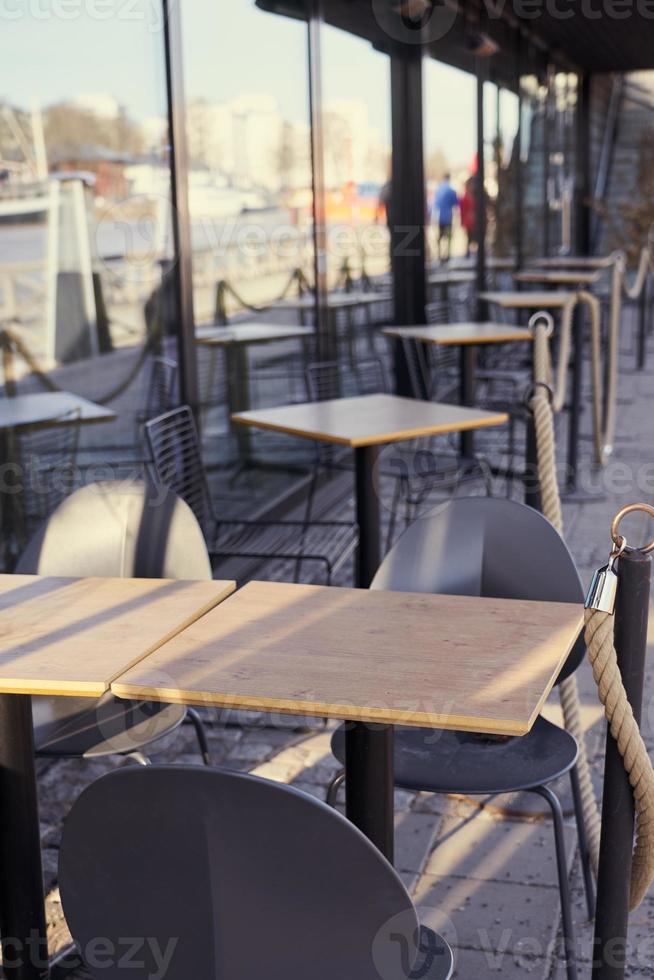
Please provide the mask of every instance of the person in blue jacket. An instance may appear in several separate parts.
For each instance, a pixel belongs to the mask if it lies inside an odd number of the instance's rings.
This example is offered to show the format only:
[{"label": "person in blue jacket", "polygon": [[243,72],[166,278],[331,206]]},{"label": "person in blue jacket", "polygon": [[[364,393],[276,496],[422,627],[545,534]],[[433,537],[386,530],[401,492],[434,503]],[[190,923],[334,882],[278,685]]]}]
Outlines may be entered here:
[{"label": "person in blue jacket", "polygon": [[448,261],[450,257],[453,216],[454,209],[460,206],[458,196],[450,182],[450,174],[445,174],[435,193],[433,209],[434,217],[438,225],[438,253],[440,261]]}]

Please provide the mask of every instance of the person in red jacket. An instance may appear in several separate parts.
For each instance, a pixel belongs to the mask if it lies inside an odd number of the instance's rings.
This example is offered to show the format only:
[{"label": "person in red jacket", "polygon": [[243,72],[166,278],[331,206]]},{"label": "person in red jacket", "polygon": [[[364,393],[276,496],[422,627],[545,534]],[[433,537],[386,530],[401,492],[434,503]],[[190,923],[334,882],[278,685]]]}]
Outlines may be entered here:
[{"label": "person in red jacket", "polygon": [[459,200],[459,204],[461,225],[466,235],[466,256],[470,255],[470,245],[476,241],[476,225],[477,221],[476,208],[476,202],[474,190],[474,177],[469,177],[465,184],[464,191]]}]

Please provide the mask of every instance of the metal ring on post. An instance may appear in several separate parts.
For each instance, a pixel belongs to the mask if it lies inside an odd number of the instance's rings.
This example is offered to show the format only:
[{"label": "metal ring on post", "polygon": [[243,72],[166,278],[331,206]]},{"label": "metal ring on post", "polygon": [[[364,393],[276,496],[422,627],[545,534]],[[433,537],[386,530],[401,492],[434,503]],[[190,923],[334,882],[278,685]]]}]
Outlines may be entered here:
[{"label": "metal ring on post", "polygon": [[[638,512],[644,512],[654,519],[654,507],[643,503],[638,503],[624,506],[614,518],[611,524],[611,537],[615,545],[625,550],[621,543],[625,541],[623,536],[619,534],[619,525],[624,518],[631,513]],[[644,555],[654,551],[654,537],[643,547],[635,549],[641,551]]]},{"label": "metal ring on post", "polygon": [[534,381],[529,384],[526,389],[523,398],[523,402],[525,407],[528,411],[532,411],[531,406],[531,401],[535,394],[538,388],[543,388],[547,392],[550,404],[550,406],[553,406],[554,398],[554,392],[552,387],[548,383],[541,381]]},{"label": "metal ring on post", "polygon": [[528,327],[532,334],[534,334],[536,328],[541,322],[545,322],[546,326],[546,337],[549,339],[552,335],[554,331],[554,319],[551,313],[544,311],[538,311],[531,316],[528,323]]}]

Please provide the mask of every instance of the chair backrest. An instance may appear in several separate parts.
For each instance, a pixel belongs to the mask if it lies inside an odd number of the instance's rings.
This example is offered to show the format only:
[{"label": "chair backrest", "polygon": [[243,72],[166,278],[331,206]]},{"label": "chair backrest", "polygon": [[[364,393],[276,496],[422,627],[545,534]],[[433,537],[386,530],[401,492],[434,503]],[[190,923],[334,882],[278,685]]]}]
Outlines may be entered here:
[{"label": "chair backrest", "polygon": [[85,486],[63,501],[29,543],[17,566],[19,573],[43,575],[121,577],[127,576],[194,580],[211,579],[211,567],[202,531],[188,506],[168,489],[145,481],[109,481]]},{"label": "chair backrest", "polygon": [[17,437],[18,459],[23,471],[23,515],[26,535],[31,534],[40,523],[50,514],[72,489],[72,484],[76,477],[75,465],[79,441],[80,409],[72,409],[55,422],[46,426],[20,432]]},{"label": "chair backrest", "polygon": [[208,533],[213,517],[212,507],[200,450],[199,438],[193,414],[188,406],[182,406],[146,422],[145,431],[153,468],[158,482],[167,487],[188,504],[204,532]]},{"label": "chair backrest", "polygon": [[318,800],[288,786],[241,773],[189,766],[157,766],[117,769],[93,783],[79,796],[66,822],[60,851],[59,882],[66,921],[83,955],[99,937],[114,954],[102,957],[102,968],[90,972],[103,980],[122,980],[125,972],[118,964],[128,951],[125,937],[147,937],[134,952],[130,975],[139,980],[155,975],[166,980],[248,980],[259,977],[275,980],[356,978],[362,980],[408,976],[399,968],[403,958],[415,962],[417,914],[400,878],[376,848],[344,817]]},{"label": "chair backrest", "polygon": [[146,399],[145,412],[145,419],[152,418],[170,410],[176,405],[177,363],[173,359],[161,356],[152,358]]},{"label": "chair backrest", "polygon": [[382,358],[372,356],[370,357],[357,359],[352,375],[346,375],[338,361],[327,361],[310,363],[305,370],[307,392],[309,399],[315,401],[342,396],[362,395],[380,393],[388,393],[390,389],[387,373]]},{"label": "chair backrest", "polygon": [[[454,498],[433,515],[415,522],[386,556],[370,587],[377,589],[561,602],[583,603],[584,591],[574,560],[561,536],[539,512],[523,504],[505,498]],[[584,656],[584,643],[581,637],[571,652],[559,678],[559,682],[576,670]]]}]

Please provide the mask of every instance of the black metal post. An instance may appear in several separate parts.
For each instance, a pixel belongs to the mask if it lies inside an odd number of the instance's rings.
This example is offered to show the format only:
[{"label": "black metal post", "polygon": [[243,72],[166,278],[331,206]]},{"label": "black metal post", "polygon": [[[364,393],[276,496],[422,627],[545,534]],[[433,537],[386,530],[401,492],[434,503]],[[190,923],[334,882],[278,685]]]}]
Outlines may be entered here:
[{"label": "black metal post", "polygon": [[346,755],[346,814],[349,820],[357,826],[385,856],[392,864],[394,857],[394,804],[393,727],[389,725],[376,725],[359,722],[347,722],[345,739]]},{"label": "black metal post", "polygon": [[369,588],[381,561],[380,529],[380,510],[378,492],[375,479],[375,472],[379,449],[376,445],[355,448],[356,511],[359,534],[357,583],[360,588]]},{"label": "black metal post", "polygon": [[197,411],[198,401],[197,368],[193,300],[192,247],[188,198],[188,155],[187,148],[181,24],[181,5],[174,0],[162,0],[163,14],[171,178],[172,227],[175,257],[172,273],[175,279],[175,298],[178,329],[178,353],[180,364],[180,393],[183,401]]},{"label": "black metal post", "polygon": [[521,71],[522,63],[522,36],[521,32],[516,32],[515,42],[516,46],[516,87],[518,98],[518,122],[515,145],[513,152],[515,157],[517,147],[515,183],[515,232],[516,236],[515,245],[516,262],[518,269],[522,268],[524,260],[524,246],[523,229],[524,211],[523,207],[524,187],[524,177],[522,155],[523,133],[524,121],[523,117],[524,111],[524,102]]},{"label": "black metal post", "polygon": [[476,279],[477,295],[476,314],[477,320],[482,321],[488,319],[488,308],[487,303],[479,298],[479,294],[486,289],[486,207],[485,180],[485,145],[484,122],[484,87],[487,71],[487,61],[479,56],[476,60],[477,101],[476,109],[477,127],[477,169],[475,194],[476,202],[476,226],[477,246]]},{"label": "black metal post", "polygon": [[[398,44],[391,49],[392,186],[390,208],[391,255],[394,301],[394,322],[398,325],[425,323],[427,301],[425,223],[426,209],[424,167],[423,122],[422,50],[420,45]],[[396,390],[399,395],[411,396],[413,392],[402,344],[398,341],[394,345],[394,358]]]},{"label": "black metal post", "polygon": [[572,329],[573,333],[573,353],[572,376],[568,428],[566,490],[568,494],[577,491],[578,461],[580,430],[580,424],[582,409],[582,393],[584,356],[584,324],[581,307],[578,303],[574,308]]},{"label": "black metal post", "polygon": [[576,205],[575,228],[575,249],[578,255],[589,255],[592,247],[590,197],[591,199],[591,176],[590,172],[591,162],[591,75],[586,73],[578,76],[578,94],[576,124]]},{"label": "black metal post", "polygon": [[7,980],[40,980],[48,975],[48,958],[41,858],[37,791],[35,773],[31,697],[22,695],[1,694],[0,699],[0,930],[3,954],[3,971]]},{"label": "black metal post", "polygon": [[647,320],[648,298],[648,290],[649,276],[647,276],[644,283],[639,299],[638,316],[639,316],[637,350],[637,370],[644,370],[646,363]]},{"label": "black metal post", "polygon": [[[592,980],[624,980],[627,955],[628,913],[634,827],[634,809],[632,791],[615,741],[607,731],[602,810],[602,819]],[[627,695],[638,724],[641,718],[650,592],[651,558],[637,551],[623,553],[618,563],[619,583],[615,619],[615,644],[618,662]]]},{"label": "black metal post", "polygon": [[[473,406],[475,401],[477,349],[475,345],[462,345],[460,351],[460,401],[462,406]],[[463,431],[460,438],[460,449],[463,459],[473,459],[475,451],[474,447],[475,443],[473,431]]]},{"label": "black metal post", "polygon": [[310,114],[313,205],[314,264],[316,341],[318,358],[325,361],[336,360],[338,352],[335,325],[335,316],[331,318],[328,306],[328,252],[324,163],[324,145],[321,37],[321,28],[323,17],[322,0],[308,0],[308,41],[309,107]]}]

